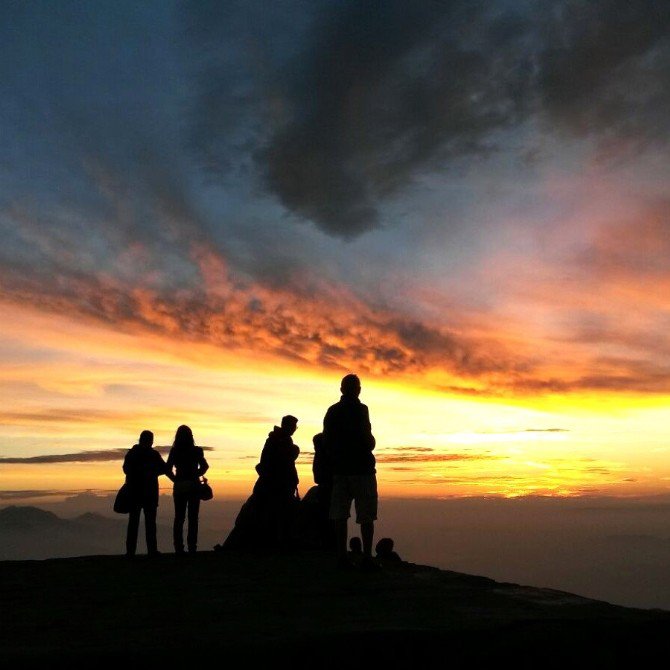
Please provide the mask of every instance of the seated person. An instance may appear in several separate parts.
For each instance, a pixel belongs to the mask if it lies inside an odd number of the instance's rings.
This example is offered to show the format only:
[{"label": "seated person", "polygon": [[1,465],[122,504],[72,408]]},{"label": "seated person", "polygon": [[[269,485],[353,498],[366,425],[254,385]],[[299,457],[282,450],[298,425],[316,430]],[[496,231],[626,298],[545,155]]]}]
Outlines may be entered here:
[{"label": "seated person", "polygon": [[394,550],[394,541],[390,538],[381,538],[376,545],[376,555],[378,559],[386,561],[397,562],[401,562],[402,560],[398,554]]}]

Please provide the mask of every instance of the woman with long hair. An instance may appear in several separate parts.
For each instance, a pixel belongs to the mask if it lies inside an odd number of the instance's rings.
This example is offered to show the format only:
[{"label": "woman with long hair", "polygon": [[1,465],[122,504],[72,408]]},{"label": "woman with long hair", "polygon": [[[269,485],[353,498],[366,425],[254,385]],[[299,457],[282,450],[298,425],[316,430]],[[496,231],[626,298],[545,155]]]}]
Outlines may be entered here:
[{"label": "woman with long hair", "polygon": [[174,468],[174,482],[173,495],[175,511],[173,530],[174,549],[176,554],[184,554],[183,526],[188,512],[187,548],[189,553],[195,553],[197,549],[198,521],[200,503],[199,488],[199,478],[205,474],[209,467],[202,448],[196,446],[191,429],[185,425],[180,425],[176,432],[173,445],[170,451],[167,462],[168,471],[172,473]]}]

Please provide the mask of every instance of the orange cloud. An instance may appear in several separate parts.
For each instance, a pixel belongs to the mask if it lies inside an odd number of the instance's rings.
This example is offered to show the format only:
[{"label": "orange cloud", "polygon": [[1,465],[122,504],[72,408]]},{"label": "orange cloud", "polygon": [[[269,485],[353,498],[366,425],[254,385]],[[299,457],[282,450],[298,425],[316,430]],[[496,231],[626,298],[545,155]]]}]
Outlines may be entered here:
[{"label": "orange cloud", "polygon": [[103,275],[91,276],[63,272],[48,284],[35,278],[3,276],[4,300],[107,325],[111,328],[135,334],[155,335],[186,343],[213,345],[223,350],[262,352],[306,365],[343,370],[354,369],[370,375],[420,376],[433,369],[446,378],[493,378],[513,371],[518,364],[494,342],[481,342],[445,328],[402,317],[392,311],[370,307],[348,290],[319,281],[295,279],[295,283],[284,288],[275,288],[234,276],[217,253],[199,243],[192,247],[192,256],[202,276],[202,283],[196,288],[166,292],[147,286],[125,285],[121,279]]},{"label": "orange cloud", "polygon": [[438,452],[430,448],[404,447],[376,454],[376,459],[378,463],[388,464],[389,463],[444,463],[460,461],[475,461],[498,460],[506,457],[500,455],[496,455],[489,452],[464,452],[448,453]]},{"label": "orange cloud", "polygon": [[[164,265],[158,280],[148,245],[138,242],[126,246],[118,255],[119,272],[74,272],[63,259],[40,271],[29,273],[5,266],[0,271],[4,302],[49,313],[66,314],[69,318],[149,340],[170,342],[180,356],[229,357],[237,354],[252,358],[272,358],[285,364],[337,371],[356,370],[366,375],[396,380],[466,396],[511,397],[582,393],[664,394],[670,391],[670,337],[660,315],[669,308],[670,274],[666,219],[670,206],[665,200],[637,213],[627,212],[621,223],[591,220],[567,248],[551,237],[553,247],[545,257],[502,255],[489,259],[472,277],[481,292],[490,292],[490,308],[477,311],[461,295],[439,302],[439,292],[414,287],[422,300],[442,304],[443,312],[428,317],[410,316],[399,306],[374,305],[345,286],[328,281],[297,267],[277,286],[234,271],[215,247],[200,236],[189,241],[176,229],[190,263],[191,277],[178,288],[167,288]],[[145,272],[126,273],[122,268],[144,263],[150,268]],[[41,234],[40,240],[54,256],[51,238]]]}]

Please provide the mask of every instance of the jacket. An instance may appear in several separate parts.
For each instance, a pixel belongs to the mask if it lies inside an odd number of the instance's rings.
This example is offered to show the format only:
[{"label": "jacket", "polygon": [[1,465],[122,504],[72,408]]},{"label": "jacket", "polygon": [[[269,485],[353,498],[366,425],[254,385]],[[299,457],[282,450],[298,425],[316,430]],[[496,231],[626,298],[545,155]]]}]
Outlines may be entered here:
[{"label": "jacket", "polygon": [[146,447],[135,444],[126,454],[123,465],[123,470],[126,475],[126,483],[130,490],[132,503],[142,506],[158,506],[158,497],[159,493],[158,476],[167,474],[168,467],[159,452],[150,447]]},{"label": "jacket", "polygon": [[372,452],[377,444],[372,434],[368,408],[356,397],[342,396],[340,401],[329,408],[324,418],[323,431],[325,447],[332,459],[333,470],[334,474],[354,475],[359,474],[374,474],[376,462]]},{"label": "jacket", "polygon": [[291,436],[280,427],[275,426],[269,434],[262,451],[260,461],[255,468],[260,477],[254,490],[263,493],[281,493],[294,494],[299,482],[295,462],[300,452],[299,447],[293,443]]}]

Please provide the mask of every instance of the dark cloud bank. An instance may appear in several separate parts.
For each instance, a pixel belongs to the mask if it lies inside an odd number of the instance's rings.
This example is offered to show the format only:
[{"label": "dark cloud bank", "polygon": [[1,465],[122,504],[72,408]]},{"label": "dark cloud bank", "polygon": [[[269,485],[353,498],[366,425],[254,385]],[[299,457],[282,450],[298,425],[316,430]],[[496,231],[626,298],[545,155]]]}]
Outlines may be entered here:
[{"label": "dark cloud bank", "polygon": [[[210,56],[200,61],[200,90],[194,109],[194,132],[205,164],[227,170],[231,147],[225,140],[235,116],[264,115],[264,124],[244,126],[252,143],[253,162],[265,183],[287,209],[330,234],[350,238],[380,225],[380,205],[420,173],[447,167],[450,158],[487,154],[496,149],[496,135],[536,117],[547,130],[558,130],[602,144],[618,139],[638,148],[652,141],[667,140],[670,123],[670,4],[663,0],[579,0],[510,2],[373,0],[369,2],[289,3],[286,11],[300,17],[287,32],[292,47],[270,35],[274,15],[262,16],[254,3],[217,12],[200,2],[186,3],[185,12],[191,36]],[[223,65],[229,65],[231,44],[237,48],[236,61],[249,75],[245,93]]]},{"label": "dark cloud bank", "polygon": [[[74,4],[5,3],[2,13],[4,48],[0,74],[8,82],[0,116],[16,132],[7,151],[20,160],[27,152],[40,158],[23,176],[47,189],[58,189],[92,207],[101,205],[99,198],[76,187],[64,174],[85,162],[89,178],[109,170],[117,181],[101,188],[116,188],[128,207],[150,208],[155,198],[170,205],[161,213],[169,228],[187,220],[191,237],[209,228],[192,202],[192,159],[214,182],[234,172],[237,186],[251,177],[298,219],[310,221],[328,234],[350,239],[382,224],[381,207],[423,173],[448,169],[455,158],[487,156],[505,143],[502,135],[536,119],[545,132],[563,132],[608,146],[613,143],[635,148],[667,140],[670,127],[670,5],[664,0],[533,0],[488,2],[483,0],[370,0],[259,2],[208,2],[189,0],[178,4],[117,2],[91,13]],[[155,238],[151,216],[142,216],[137,235]]]}]

